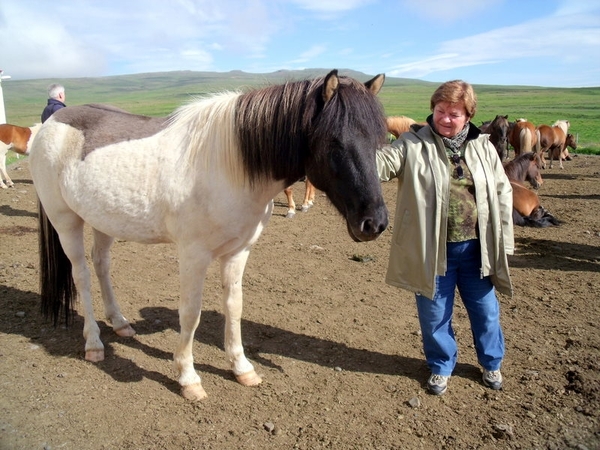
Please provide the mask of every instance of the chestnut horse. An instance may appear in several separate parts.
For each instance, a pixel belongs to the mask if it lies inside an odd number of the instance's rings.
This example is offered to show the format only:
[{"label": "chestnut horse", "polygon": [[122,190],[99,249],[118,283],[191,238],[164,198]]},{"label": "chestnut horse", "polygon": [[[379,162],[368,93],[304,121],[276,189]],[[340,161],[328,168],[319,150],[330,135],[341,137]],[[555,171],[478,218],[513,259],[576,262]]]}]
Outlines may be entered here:
[{"label": "chestnut horse", "polygon": [[561,120],[556,122],[552,126],[544,125],[539,125],[537,129],[539,133],[540,150],[540,154],[544,156],[547,152],[550,159],[550,163],[549,167],[552,168],[554,155],[558,154],[558,158],[560,169],[564,169],[562,162],[563,158],[563,153],[567,146],[566,141],[570,122],[566,120]]},{"label": "chestnut horse", "polygon": [[273,197],[305,175],[325,194],[344,219],[349,236],[355,241],[375,240],[388,226],[388,215],[376,169],[374,150],[385,143],[386,134],[384,108],[376,97],[386,77],[381,74],[364,83],[332,70],[325,76],[242,92],[224,92],[195,100],[167,117],[142,117],[102,105],[72,106],[58,110],[44,123],[34,141],[29,158],[31,174],[39,200],[41,310],[57,324],[61,315],[69,325],[77,295],[82,306],[86,361],[103,361],[105,353],[93,306],[90,272],[85,251],[84,224],[91,225],[93,236],[91,258],[99,283],[105,314],[114,331],[121,337],[131,337],[136,333],[121,312],[110,278],[110,248],[115,238],[148,244],[169,242],[177,246],[180,273],[179,338],[173,357],[182,395],[189,400],[201,400],[207,396],[194,366],[193,345],[201,314],[203,286],[209,265],[216,260],[220,263],[224,317],[224,348],[227,362],[238,382],[245,386],[258,385],[262,380],[244,353],[241,330],[243,303],[242,277],[251,249],[272,216]]},{"label": "chestnut horse", "polygon": [[[306,177],[304,178],[305,184],[305,193],[303,202],[301,206],[301,212],[307,212],[314,204],[315,197],[316,193],[316,189],[312,183]],[[296,213],[296,205],[293,198],[293,188],[294,187],[290,186],[284,189],[288,204],[288,210],[285,218],[293,218]]]},{"label": "chestnut horse", "polygon": [[406,116],[388,116],[386,119],[386,123],[388,132],[392,134],[396,139],[400,137],[401,134],[409,130],[410,126],[417,123],[414,119]]},{"label": "chestnut horse", "polygon": [[537,133],[535,125],[523,118],[517,119],[508,137],[509,144],[514,148],[515,153],[515,157],[519,156],[520,154],[538,150],[539,135]]},{"label": "chestnut horse", "polygon": [[540,169],[541,163],[539,156],[533,152],[528,152],[517,157],[504,165],[505,171],[513,189],[513,223],[518,226],[547,227],[551,225],[559,225],[560,223],[557,219],[541,206],[539,198],[537,194],[525,186],[524,182],[529,181],[536,188],[540,186],[542,182]]},{"label": "chestnut horse", "polygon": [[489,139],[496,149],[501,161],[504,161],[508,156],[508,136],[509,126],[508,115],[503,116],[501,115],[496,115],[495,119],[491,121],[483,122],[480,128],[481,132],[490,135]]},{"label": "chestnut horse", "polygon": [[19,154],[25,155],[29,153],[33,140],[40,128],[41,124],[37,124],[31,127],[22,127],[10,124],[0,124],[0,188],[6,189],[15,185],[8,175],[6,168],[6,156],[9,149]]}]

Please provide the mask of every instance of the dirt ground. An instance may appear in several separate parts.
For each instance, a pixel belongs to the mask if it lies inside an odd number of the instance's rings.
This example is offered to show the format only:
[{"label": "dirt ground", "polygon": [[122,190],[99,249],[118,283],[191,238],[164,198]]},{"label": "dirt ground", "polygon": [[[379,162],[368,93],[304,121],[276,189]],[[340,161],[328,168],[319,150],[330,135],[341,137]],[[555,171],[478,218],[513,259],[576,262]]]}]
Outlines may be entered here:
[{"label": "dirt ground", "polygon": [[[72,328],[54,327],[39,315],[36,200],[26,158],[8,168],[16,187],[0,191],[0,449],[431,449],[600,449],[600,201],[600,157],[578,155],[561,169],[546,169],[540,195],[543,205],[564,222],[560,227],[515,229],[517,252],[511,259],[515,297],[500,297],[507,352],[503,370],[505,389],[498,392],[483,388],[464,307],[456,305],[455,326],[460,348],[459,362],[446,394],[437,398],[424,390],[428,372],[423,358],[413,295],[384,284],[391,231],[370,243],[353,243],[340,217],[320,192],[312,210],[287,220],[283,194],[276,198],[272,220],[251,253],[244,279],[245,307],[243,330],[245,349],[265,381],[257,388],[245,388],[234,381],[224,357],[218,266],[211,267],[205,290],[203,313],[194,348],[196,366],[209,397],[196,405],[180,397],[171,359],[178,333],[177,307],[178,299],[177,257],[173,246],[116,242],[113,248],[113,280],[123,311],[137,332],[133,338],[120,338],[101,320],[102,338],[106,346],[106,360],[96,364],[85,362],[81,314]],[[386,201],[393,217],[396,182],[383,184]],[[303,195],[303,184],[295,185],[296,199]],[[97,318],[104,319],[98,302]]]}]

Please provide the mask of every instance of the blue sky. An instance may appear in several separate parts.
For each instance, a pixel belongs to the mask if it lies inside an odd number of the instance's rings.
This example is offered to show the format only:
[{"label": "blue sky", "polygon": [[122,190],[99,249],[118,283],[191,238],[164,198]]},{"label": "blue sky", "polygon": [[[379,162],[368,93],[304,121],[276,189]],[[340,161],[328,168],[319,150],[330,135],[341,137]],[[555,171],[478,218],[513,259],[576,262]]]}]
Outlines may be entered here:
[{"label": "blue sky", "polygon": [[176,70],[211,71],[224,72],[234,70],[263,73],[284,69],[324,68],[353,69],[372,75],[384,72],[387,76],[411,78],[437,82],[460,78],[475,84],[528,85],[558,87],[600,86],[600,0],[218,0],[1,0],[0,5],[0,68],[14,79],[87,77]]}]

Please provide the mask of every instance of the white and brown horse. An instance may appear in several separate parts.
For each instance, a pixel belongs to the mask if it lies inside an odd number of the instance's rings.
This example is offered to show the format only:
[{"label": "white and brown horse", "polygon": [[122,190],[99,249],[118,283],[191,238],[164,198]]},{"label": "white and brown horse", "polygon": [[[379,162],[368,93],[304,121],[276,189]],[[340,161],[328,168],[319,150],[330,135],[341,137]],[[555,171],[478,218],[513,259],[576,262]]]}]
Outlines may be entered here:
[{"label": "white and brown horse", "polygon": [[83,307],[86,360],[103,361],[104,347],[94,314],[84,244],[84,223],[93,228],[92,262],[101,287],[105,314],[118,336],[133,336],[135,332],[120,310],[110,280],[110,248],[115,238],[150,244],[171,242],[177,246],[180,270],[180,339],[173,355],[183,396],[198,401],[207,395],[194,368],[192,349],[195,331],[200,321],[203,286],[208,266],[215,259],[220,262],[225,318],[225,354],[238,381],[244,385],[257,385],[262,381],[244,354],[241,333],[243,271],[250,251],[271,216],[274,196],[306,175],[344,217],[350,237],[356,241],[375,240],[388,226],[388,215],[376,170],[375,151],[387,139],[383,108],[376,96],[384,82],[384,74],[363,83],[332,71],[326,76],[243,92],[226,92],[192,102],[165,119],[139,116],[99,105],[78,106],[59,109],[41,128],[29,156],[31,172],[40,202],[40,270],[42,310],[57,323],[61,316],[69,324],[76,292]]},{"label": "white and brown horse", "polygon": [[0,124],[0,188],[6,189],[15,185],[9,176],[6,169],[6,156],[9,149],[19,154],[25,155],[29,153],[33,140],[40,128],[42,124],[37,124],[31,127],[22,127],[10,124]]}]

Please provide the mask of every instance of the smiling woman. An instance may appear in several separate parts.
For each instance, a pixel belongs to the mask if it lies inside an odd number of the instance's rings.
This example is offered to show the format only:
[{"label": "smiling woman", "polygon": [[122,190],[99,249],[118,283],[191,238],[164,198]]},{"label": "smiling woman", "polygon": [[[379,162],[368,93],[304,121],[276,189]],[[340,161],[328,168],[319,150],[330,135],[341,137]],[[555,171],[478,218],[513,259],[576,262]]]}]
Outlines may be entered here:
[{"label": "smiling woman", "polygon": [[458,346],[452,326],[455,292],[457,287],[468,313],[478,361],[483,370],[482,383],[493,390],[502,389],[503,381],[500,369],[504,356],[504,339],[500,324],[499,305],[495,290],[512,296],[512,287],[508,269],[508,255],[514,252],[511,186],[495,149],[486,135],[470,122],[477,110],[477,100],[473,87],[464,81],[455,80],[444,83],[435,90],[430,100],[431,113],[425,126],[402,134],[399,139],[377,151],[377,167],[381,181],[399,178],[395,220],[386,280],[388,284],[411,291],[415,295],[426,360],[431,372],[427,385],[431,394],[440,395],[447,391],[449,380],[457,364]]}]

